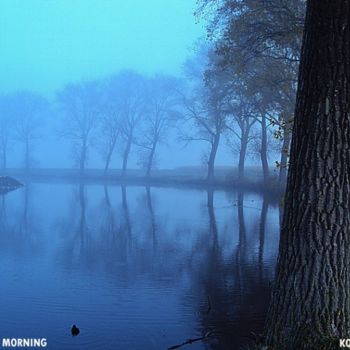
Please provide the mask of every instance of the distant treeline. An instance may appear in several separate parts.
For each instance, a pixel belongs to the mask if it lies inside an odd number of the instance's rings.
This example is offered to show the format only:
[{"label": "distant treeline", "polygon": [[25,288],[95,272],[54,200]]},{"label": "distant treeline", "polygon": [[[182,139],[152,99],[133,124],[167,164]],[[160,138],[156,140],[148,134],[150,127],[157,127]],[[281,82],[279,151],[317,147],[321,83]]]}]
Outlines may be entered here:
[{"label": "distant treeline", "polygon": [[108,173],[115,151],[122,156],[121,175],[127,174],[129,155],[136,149],[138,154],[140,167],[144,168],[145,176],[150,176],[157,162],[157,153],[160,144],[166,143],[170,135],[177,134],[177,140],[185,144],[200,141],[208,145],[205,160],[208,180],[214,180],[215,161],[219,147],[225,141],[238,156],[238,179],[242,180],[244,176],[245,162],[248,150],[260,158],[265,181],[270,177],[269,152],[280,152],[280,160],[276,162],[281,182],[285,181],[292,125],[304,8],[304,0],[292,1],[270,0],[272,6],[261,5],[259,1],[222,1],[219,7],[210,0],[200,0],[197,14],[208,21],[208,41],[197,43],[195,55],[184,64],[184,78],[165,75],[146,76],[132,71],[122,71],[113,76],[98,80],[66,85],[51,102],[39,95],[24,91],[0,96],[0,159],[2,168],[6,168],[10,144],[16,142],[24,144],[24,168],[31,168],[33,156],[33,145],[39,137],[48,114],[56,114],[61,126],[54,132],[71,143],[75,159],[82,175],[86,167],[88,155],[92,148],[97,149],[104,161],[104,171]]}]

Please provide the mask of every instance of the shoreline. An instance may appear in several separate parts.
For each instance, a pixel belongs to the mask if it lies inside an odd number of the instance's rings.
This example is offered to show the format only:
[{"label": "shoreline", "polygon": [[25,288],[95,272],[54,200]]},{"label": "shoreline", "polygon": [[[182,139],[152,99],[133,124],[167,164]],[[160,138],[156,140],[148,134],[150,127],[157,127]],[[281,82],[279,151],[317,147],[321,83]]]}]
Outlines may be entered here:
[{"label": "shoreline", "polygon": [[112,171],[108,174],[104,174],[103,170],[87,169],[84,175],[80,175],[79,171],[72,169],[38,169],[27,171],[24,169],[9,169],[3,170],[1,175],[6,176],[10,176],[22,182],[53,182],[92,183],[98,183],[112,185],[131,186],[168,187],[207,190],[213,190],[236,191],[240,189],[246,191],[250,191],[266,195],[282,195],[284,191],[284,186],[280,184],[276,178],[272,177],[265,183],[261,177],[248,177],[242,181],[238,181],[238,179],[220,176],[209,181],[202,176],[193,174],[189,175],[177,174],[161,174],[160,170],[158,174],[147,177],[136,171],[131,171],[131,173],[123,176],[117,171]]}]

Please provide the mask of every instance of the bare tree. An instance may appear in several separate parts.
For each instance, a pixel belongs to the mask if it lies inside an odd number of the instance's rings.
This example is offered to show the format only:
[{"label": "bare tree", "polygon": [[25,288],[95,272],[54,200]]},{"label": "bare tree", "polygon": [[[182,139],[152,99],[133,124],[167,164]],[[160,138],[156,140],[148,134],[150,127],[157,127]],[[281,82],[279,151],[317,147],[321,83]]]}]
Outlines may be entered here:
[{"label": "bare tree", "polygon": [[140,75],[131,71],[124,71],[114,77],[115,83],[115,88],[120,100],[120,109],[122,116],[120,127],[121,135],[124,141],[124,149],[122,153],[122,175],[124,176],[127,170],[128,162],[132,146],[135,142],[136,138],[136,132],[146,111],[145,84],[145,79]]},{"label": "bare tree", "polygon": [[257,116],[253,98],[247,93],[247,88],[244,81],[237,79],[231,84],[231,92],[227,94],[226,104],[227,112],[229,116],[226,123],[227,130],[235,137],[239,140],[239,149],[238,172],[238,180],[243,180],[244,178],[246,154],[250,141],[254,138],[254,134],[251,133],[252,127],[257,121]]},{"label": "bare tree", "polygon": [[98,118],[100,114],[100,100],[101,96],[99,83],[93,82],[87,82],[89,83],[73,84],[67,85],[63,90],[59,92],[57,98],[64,115],[63,128],[61,135],[67,139],[71,140],[79,162],[80,175],[84,174],[88,155],[88,151],[92,141],[93,133],[97,126]]},{"label": "bare tree", "polygon": [[116,147],[118,139],[121,134],[121,128],[123,113],[121,96],[119,93],[120,86],[117,78],[110,78],[103,86],[104,90],[101,111],[100,125],[101,141],[100,145],[101,147],[101,152],[105,162],[104,170],[105,176],[109,169],[112,157]]},{"label": "bare tree", "polygon": [[214,170],[216,157],[222,135],[226,128],[227,113],[225,107],[226,88],[222,83],[222,75],[218,72],[214,73],[208,70],[210,57],[216,55],[211,49],[203,46],[199,50],[195,58],[186,62],[186,72],[192,83],[187,93],[179,92],[182,97],[183,106],[185,110],[184,119],[186,127],[191,130],[190,134],[182,129],[182,139],[187,142],[196,141],[203,141],[209,144],[209,154],[207,158],[207,180],[210,181],[214,179]]},{"label": "bare tree", "polygon": [[145,162],[146,176],[150,176],[151,170],[154,165],[158,145],[164,142],[167,132],[176,120],[178,113],[175,109],[175,107],[178,103],[178,98],[177,89],[180,84],[179,80],[172,77],[159,75],[153,78],[148,81],[147,98],[147,112],[143,120],[142,140],[138,144],[142,147],[141,160]]}]

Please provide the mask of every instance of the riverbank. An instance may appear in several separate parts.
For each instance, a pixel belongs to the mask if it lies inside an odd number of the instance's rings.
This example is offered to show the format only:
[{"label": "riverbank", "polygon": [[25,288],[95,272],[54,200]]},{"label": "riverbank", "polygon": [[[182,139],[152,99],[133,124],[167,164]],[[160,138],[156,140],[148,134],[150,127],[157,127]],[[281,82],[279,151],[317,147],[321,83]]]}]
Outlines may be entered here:
[{"label": "riverbank", "polygon": [[214,179],[209,181],[205,178],[205,168],[197,167],[182,167],[184,168],[156,170],[151,175],[147,178],[141,170],[130,170],[123,176],[120,170],[111,170],[106,173],[100,169],[86,169],[83,175],[76,169],[51,169],[37,168],[28,170],[16,168],[3,170],[1,175],[7,176],[11,176],[25,182],[29,181],[42,182],[52,181],[57,183],[62,182],[88,182],[127,185],[131,185],[159,187],[184,187],[206,189],[220,189],[225,190],[236,189],[248,190],[261,193],[274,194],[279,194],[283,192],[283,187],[278,182],[276,176],[272,176],[266,183],[262,175],[261,169],[257,167],[247,167],[244,181],[238,181],[236,168],[230,167],[220,167],[216,169],[216,175]]}]

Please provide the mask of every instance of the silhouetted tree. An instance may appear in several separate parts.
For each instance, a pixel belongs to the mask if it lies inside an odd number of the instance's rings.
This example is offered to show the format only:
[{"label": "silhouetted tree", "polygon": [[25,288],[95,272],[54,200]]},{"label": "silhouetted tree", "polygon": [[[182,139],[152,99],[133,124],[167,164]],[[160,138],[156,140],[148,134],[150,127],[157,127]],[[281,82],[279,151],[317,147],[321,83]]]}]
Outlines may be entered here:
[{"label": "silhouetted tree", "polygon": [[79,163],[80,175],[83,175],[86,165],[89,147],[90,146],[94,131],[98,124],[98,119],[100,115],[100,102],[101,94],[99,84],[95,82],[87,82],[89,83],[73,84],[67,85],[63,90],[59,92],[57,97],[61,108],[64,114],[64,118],[62,130],[62,136],[72,141]]},{"label": "silhouetted tree", "polygon": [[227,102],[226,104],[227,112],[230,117],[227,122],[226,127],[239,141],[238,178],[240,181],[244,179],[245,165],[246,156],[249,143],[254,138],[254,134],[251,133],[252,128],[257,120],[257,113],[252,98],[247,93],[247,88],[244,82],[237,79],[231,87],[232,91],[228,96]]},{"label": "silhouetted tree", "polygon": [[145,81],[144,77],[132,71],[124,71],[113,78],[114,80],[115,88],[118,93],[120,101],[120,109],[122,116],[120,128],[121,136],[123,138],[125,145],[122,154],[122,175],[126,174],[130,152],[133,144],[135,143],[137,129],[146,113]]},{"label": "silhouetted tree", "polygon": [[182,98],[185,111],[185,126],[183,132],[186,128],[192,130],[189,132],[184,132],[182,138],[185,142],[198,141],[204,141],[210,145],[207,161],[207,180],[213,180],[214,176],[214,170],[216,157],[222,135],[227,126],[226,121],[228,115],[225,109],[225,98],[227,93],[225,85],[221,83],[222,77],[220,74],[205,74],[209,66],[210,57],[216,54],[206,47],[201,47],[193,61],[186,62],[187,74],[192,80],[192,83],[187,94],[180,92]]},{"label": "silhouetted tree", "polygon": [[147,86],[147,112],[143,119],[143,127],[141,139],[138,143],[143,149],[141,156],[141,161],[143,161],[146,169],[146,176],[150,176],[151,170],[154,165],[158,145],[165,142],[165,137],[170,128],[176,121],[179,115],[175,108],[179,101],[178,96],[176,91],[179,87],[181,81],[171,76],[158,75],[148,81]]},{"label": "silhouetted tree", "polygon": [[[260,92],[267,89],[275,93],[269,93],[270,100],[262,99],[270,104],[268,111],[261,107],[262,116],[258,120],[261,124],[262,129],[261,146],[261,158],[265,179],[268,175],[265,153],[265,138],[266,112],[273,121],[273,124],[279,128],[277,135],[283,142],[280,161],[276,162],[280,170],[279,178],[281,183],[285,182],[286,178],[295,100],[297,73],[299,64],[301,39],[304,21],[305,0],[259,0],[255,1],[243,0],[225,0],[218,2],[214,0],[198,0],[198,15],[209,19],[208,36],[215,42],[217,54],[222,59],[217,61],[219,69],[228,69],[254,82],[258,82]],[[253,76],[253,81],[249,78]]]},{"label": "silhouetted tree", "polygon": [[101,141],[101,149],[105,162],[104,173],[107,174],[113,154],[116,148],[118,139],[121,133],[122,117],[123,117],[122,110],[122,101],[118,90],[122,87],[119,84],[118,79],[110,78],[103,86],[104,90],[103,97],[103,104],[101,107],[101,121],[100,125]]}]

